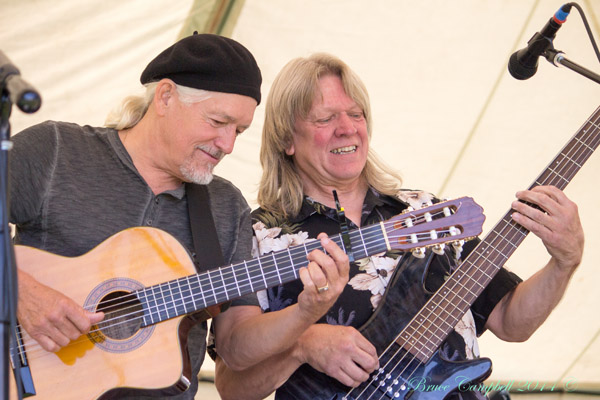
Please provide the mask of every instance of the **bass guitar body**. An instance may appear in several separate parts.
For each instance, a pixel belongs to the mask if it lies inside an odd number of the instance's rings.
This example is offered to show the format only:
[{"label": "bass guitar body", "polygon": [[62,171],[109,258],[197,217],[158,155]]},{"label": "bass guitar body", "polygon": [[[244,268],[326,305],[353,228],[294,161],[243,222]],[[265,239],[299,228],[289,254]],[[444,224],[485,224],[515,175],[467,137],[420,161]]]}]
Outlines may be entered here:
[{"label": "bass guitar body", "polygon": [[[56,353],[46,352],[21,329],[22,349],[14,359],[24,358],[32,381],[24,382],[36,399],[78,399],[118,398],[118,387],[156,389],[169,387],[185,391],[191,378],[185,343],[186,334],[193,322],[187,317],[178,317],[164,321],[159,324],[141,327],[141,319],[124,318],[126,322],[118,323],[120,316],[140,312],[140,304],[133,298],[121,310],[111,307],[111,299],[120,299],[134,291],[166,280],[179,278],[196,272],[188,253],[172,236],[153,228],[132,228],[114,235],[88,253],[76,258],[63,257],[25,246],[15,246],[16,259],[20,269],[30,274],[42,283],[68,296],[89,310],[96,310],[102,302],[106,315],[105,320],[112,319],[111,327],[94,326],[89,334],[80,337]],[[18,398],[13,385],[10,399]]]},{"label": "bass guitar body", "polygon": [[380,304],[375,313],[359,330],[375,347],[379,356],[380,370],[375,373],[384,379],[370,379],[353,390],[304,363],[277,392],[277,399],[299,399],[308,400],[353,399],[442,399],[452,392],[458,390],[467,390],[490,375],[491,371],[491,361],[486,358],[462,361],[448,361],[438,349],[427,363],[420,362],[418,358],[407,352],[399,339],[395,340],[403,329],[419,311],[432,295],[425,288],[425,275],[432,258],[437,256],[430,251],[424,259],[407,255],[399,264]]}]

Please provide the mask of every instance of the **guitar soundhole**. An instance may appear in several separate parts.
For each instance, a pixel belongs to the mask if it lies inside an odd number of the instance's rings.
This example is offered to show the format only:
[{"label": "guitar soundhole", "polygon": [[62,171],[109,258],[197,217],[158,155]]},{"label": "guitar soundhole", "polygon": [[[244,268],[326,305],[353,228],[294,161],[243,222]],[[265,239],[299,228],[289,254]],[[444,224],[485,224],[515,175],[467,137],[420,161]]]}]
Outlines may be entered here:
[{"label": "guitar soundhole", "polygon": [[109,294],[102,299],[98,305],[97,310],[105,313],[105,319],[98,324],[98,327],[105,336],[112,339],[119,340],[127,339],[135,334],[141,327],[143,320],[143,307],[134,294],[122,291],[116,291]]}]

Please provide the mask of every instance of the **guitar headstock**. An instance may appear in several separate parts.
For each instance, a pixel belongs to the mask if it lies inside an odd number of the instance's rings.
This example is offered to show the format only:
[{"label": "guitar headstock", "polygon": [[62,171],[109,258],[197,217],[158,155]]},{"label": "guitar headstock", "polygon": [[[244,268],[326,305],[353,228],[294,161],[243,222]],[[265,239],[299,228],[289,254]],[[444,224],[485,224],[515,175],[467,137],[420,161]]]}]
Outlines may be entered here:
[{"label": "guitar headstock", "polygon": [[485,218],[482,207],[477,204],[471,197],[463,197],[452,200],[445,201],[416,210],[410,208],[406,211],[382,223],[385,229],[390,248],[407,251],[411,249],[416,256],[423,256],[423,248],[432,247],[436,253],[441,253],[443,249],[443,244],[449,242],[457,242],[475,237],[481,234]]}]

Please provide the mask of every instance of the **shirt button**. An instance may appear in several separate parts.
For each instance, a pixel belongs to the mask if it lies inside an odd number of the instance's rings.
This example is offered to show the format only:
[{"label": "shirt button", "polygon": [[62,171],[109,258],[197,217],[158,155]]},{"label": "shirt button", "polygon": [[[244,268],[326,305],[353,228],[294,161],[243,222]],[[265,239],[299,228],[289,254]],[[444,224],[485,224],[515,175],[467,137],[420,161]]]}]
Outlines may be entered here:
[{"label": "shirt button", "polygon": [[147,225],[150,225],[151,226],[153,222],[152,220],[147,220]]}]

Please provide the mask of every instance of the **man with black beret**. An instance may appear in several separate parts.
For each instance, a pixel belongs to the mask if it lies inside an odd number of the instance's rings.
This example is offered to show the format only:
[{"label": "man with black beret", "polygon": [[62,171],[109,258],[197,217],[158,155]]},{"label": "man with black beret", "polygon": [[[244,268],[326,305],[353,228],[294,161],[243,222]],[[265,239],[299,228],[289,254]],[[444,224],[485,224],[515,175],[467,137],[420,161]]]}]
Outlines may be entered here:
[{"label": "man with black beret", "polygon": [[[11,169],[10,222],[16,226],[15,242],[67,257],[82,256],[129,228],[139,226],[157,228],[175,237],[192,255],[197,266],[202,266],[204,256],[218,254],[224,265],[239,263],[250,258],[252,243],[250,210],[240,191],[229,182],[212,174],[213,167],[233,149],[236,137],[249,127],[260,98],[261,73],[251,53],[238,42],[218,35],[195,34],[179,41],[152,59],[140,77],[146,88],[146,96],[128,98],[110,115],[102,128],[50,121],[29,128],[14,136]],[[187,319],[164,341],[182,345],[184,355],[179,378],[165,384],[160,378],[170,373],[168,360],[148,362],[131,371],[111,353],[128,354],[141,345],[144,352],[160,352],[167,343],[144,349],[143,342],[158,334],[152,326],[136,330],[132,336],[114,338],[104,332],[87,335],[94,340],[94,351],[100,348],[108,362],[98,378],[85,371],[86,354],[75,354],[76,361],[58,362],[60,367],[73,366],[82,375],[73,378],[69,369],[54,391],[61,398],[95,398],[107,392],[115,398],[162,398],[193,399],[197,389],[197,374],[203,361],[206,347],[206,322],[186,326],[192,319]],[[283,350],[331,306],[341,291],[342,283],[338,291],[335,287],[323,296],[304,296],[298,311],[278,314],[278,320],[261,312],[254,294],[234,299],[229,308],[213,319],[216,349],[221,357],[232,369],[241,370]],[[18,318],[22,328],[48,353],[73,354],[71,347],[83,335],[109,321],[110,312],[84,306],[58,288],[41,282],[32,271],[19,264],[19,293]],[[299,273],[303,283],[324,279],[323,268],[347,281],[348,258],[333,242],[323,238],[322,243],[328,254],[318,252],[309,254],[310,266]],[[190,224],[194,208],[198,214],[211,216],[195,226],[201,231],[212,225],[220,249],[209,248],[205,254],[195,254],[197,236]],[[77,286],[78,276],[85,276],[90,267],[83,262],[71,271],[58,273],[57,282],[69,281]],[[206,188],[204,200],[190,200],[192,184]],[[44,389],[38,372],[32,367],[33,381],[39,391]],[[101,259],[111,262],[124,251],[109,251]],[[136,286],[135,280],[118,276],[110,281]],[[128,380],[131,374],[148,378],[141,384]],[[104,288],[106,277],[100,269],[97,288]],[[168,261],[171,254],[165,250],[166,265],[177,268]],[[105,388],[99,382],[112,382]],[[172,309],[180,306],[175,300]]]}]

